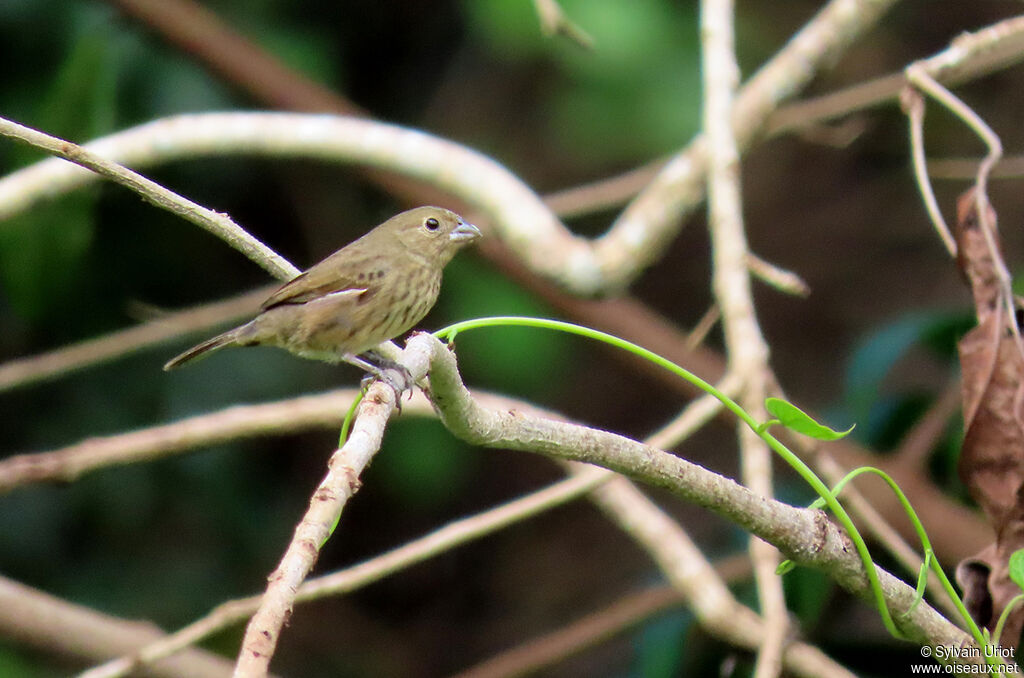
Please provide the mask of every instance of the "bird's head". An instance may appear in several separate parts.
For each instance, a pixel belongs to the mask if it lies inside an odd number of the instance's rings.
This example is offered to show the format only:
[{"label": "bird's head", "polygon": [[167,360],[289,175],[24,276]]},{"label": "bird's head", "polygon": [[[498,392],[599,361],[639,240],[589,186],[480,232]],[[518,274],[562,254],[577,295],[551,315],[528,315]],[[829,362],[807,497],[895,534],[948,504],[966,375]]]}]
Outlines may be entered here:
[{"label": "bird's head", "polygon": [[398,214],[383,225],[387,230],[391,232],[408,251],[443,265],[449,261],[459,249],[481,237],[481,232],[477,227],[453,212],[439,207],[428,206],[414,209]]}]

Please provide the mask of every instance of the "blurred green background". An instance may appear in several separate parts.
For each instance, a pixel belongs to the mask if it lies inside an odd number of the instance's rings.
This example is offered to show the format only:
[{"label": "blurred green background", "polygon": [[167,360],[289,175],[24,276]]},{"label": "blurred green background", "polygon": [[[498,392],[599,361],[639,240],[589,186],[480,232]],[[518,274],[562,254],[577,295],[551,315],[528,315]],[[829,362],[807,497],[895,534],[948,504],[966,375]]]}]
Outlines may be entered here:
[{"label": "blurred green background", "polygon": [[[370,1],[209,0],[204,6],[289,66],[341,93],[378,118],[426,129],[493,155],[541,193],[607,176],[674,152],[700,129],[697,3],[666,0],[563,0],[564,9],[597,41],[594,52],[542,36],[528,0]],[[926,220],[908,168],[905,122],[894,105],[860,116],[866,129],[849,148],[833,148],[794,135],[760,146],[744,163],[744,187],[750,240],[757,253],[802,275],[815,291],[804,301],[758,287],[755,293],[776,369],[791,397],[844,425],[856,420],[862,441],[885,450],[913,423],[955,369],[953,341],[971,319],[968,297]],[[333,450],[336,430],[218,446],[159,462],[97,472],[65,487],[31,487],[0,497],[0,574],[111,614],[178,627],[227,598],[261,591]],[[272,667],[290,676],[429,676],[449,674],[610,603],[629,590],[661,582],[655,566],[594,509],[582,501],[460,549],[351,595],[298,609]],[[0,360],[31,355],[137,323],[140,306],[174,309],[239,293],[270,282],[262,271],[214,238],[112,186],[79,191],[0,225]],[[1,0],[0,10],[0,114],[77,142],[174,113],[267,107],[101,0]],[[0,393],[0,455],[43,450],[245,402],[261,402],[358,383],[356,371],[302,361],[268,348],[226,352],[187,370],[165,375],[159,366],[198,335],[51,381]],[[403,415],[395,424],[316,568],[321,573],[367,558],[450,521],[559,479],[558,467],[534,455],[468,448],[433,422]],[[312,264],[403,207],[352,169],[314,162],[221,158],[169,164],[145,172],[159,182],[231,217],[302,268]],[[607,351],[551,333],[511,329],[482,331],[459,339],[458,356],[469,385],[519,396],[604,428],[640,437],[671,417],[685,402]],[[678,610],[546,671],[551,676],[706,676],[735,660],[735,675],[748,675],[751,658],[708,637]],[[942,48],[954,36],[1019,11],[1019,2],[904,3],[813,86],[820,93],[894,70]],[[885,667],[912,662],[917,651],[887,639],[868,609],[838,593],[816,573],[796,572],[786,582],[807,637],[862,675],[891,675]],[[707,239],[699,216],[632,291],[683,329],[693,326],[710,304]],[[423,327],[491,314],[551,315],[555,312],[471,251],[450,265],[440,301]],[[817,10],[819,2],[740,3],[736,27],[745,78]],[[1012,148],[1020,148],[1021,72],[1016,67],[967,86],[962,92]],[[663,503],[687,525],[713,558],[743,548],[745,535],[707,514],[669,499]],[[65,675],[81,666],[0,639],[0,678]],[[720,472],[736,474],[730,426],[718,425],[682,446],[680,453]],[[978,154],[980,146],[956,121],[930,112],[927,143],[938,156]],[[992,197],[1003,218],[1008,262],[1019,262],[1021,191],[997,181]],[[42,155],[2,140],[0,166],[8,172]],[[934,468],[953,493],[954,424]],[[600,233],[615,215],[607,211],[571,223],[580,233]],[[783,474],[780,493],[793,502],[808,501],[808,491]],[[206,645],[232,656],[242,631],[234,629]],[[947,209],[965,183],[948,181],[937,187]],[[753,590],[741,585],[738,592],[753,605]]]}]

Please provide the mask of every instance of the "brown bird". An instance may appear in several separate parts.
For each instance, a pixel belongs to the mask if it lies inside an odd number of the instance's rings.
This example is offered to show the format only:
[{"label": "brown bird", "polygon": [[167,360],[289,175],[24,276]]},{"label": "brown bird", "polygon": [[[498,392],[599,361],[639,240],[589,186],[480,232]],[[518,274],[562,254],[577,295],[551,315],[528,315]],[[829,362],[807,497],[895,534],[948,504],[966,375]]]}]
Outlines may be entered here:
[{"label": "brown bird", "polygon": [[437,207],[421,207],[398,214],[288,282],[271,295],[261,306],[261,312],[251,321],[198,344],[163,365],[166,371],[227,346],[270,345],[280,347],[300,356],[334,363],[349,362],[384,380],[400,391],[409,387],[407,371],[399,370],[406,383],[398,384],[384,370],[395,370],[395,364],[377,357],[377,366],[363,356],[382,343],[406,332],[425,316],[438,299],[443,269],[459,249],[482,236],[478,228],[451,211]]}]

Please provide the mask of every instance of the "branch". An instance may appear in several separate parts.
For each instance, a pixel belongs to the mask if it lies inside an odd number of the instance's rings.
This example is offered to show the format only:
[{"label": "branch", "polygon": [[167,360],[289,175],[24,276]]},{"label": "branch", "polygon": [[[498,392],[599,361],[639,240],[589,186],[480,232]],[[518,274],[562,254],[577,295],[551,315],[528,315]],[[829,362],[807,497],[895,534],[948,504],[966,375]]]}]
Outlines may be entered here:
[{"label": "branch", "polygon": [[[295,594],[296,603],[349,592],[461,544],[582,496],[611,477],[608,471],[591,467],[574,468],[572,478],[475,516],[457,521],[435,532],[354,567],[304,583]],[[238,407],[181,421],[170,425],[95,441],[93,445],[109,449],[102,457],[107,462],[140,456],[140,448],[159,449],[166,453],[253,433],[292,430],[318,425],[337,426],[340,412],[347,410],[355,391],[348,390],[256,406]],[[259,608],[260,597],[252,597],[224,603],[199,620],[134,652],[88,671],[80,678],[115,678],[125,675],[135,667],[157,661],[247,618]],[[677,418],[651,437],[652,441],[665,446],[675,445],[706,423],[720,408],[720,402],[707,395],[696,400]],[[541,413],[528,404],[480,393],[476,398],[500,409]],[[95,457],[95,450],[74,446],[58,452],[43,454],[60,458]],[[433,413],[424,398],[418,397],[404,407],[406,413]],[[721,385],[723,392],[732,393],[735,387],[734,380],[726,379]],[[69,463],[48,465],[55,471]]]},{"label": "branch", "polygon": [[[452,548],[579,497],[611,482],[607,495],[603,491],[594,496],[595,501],[655,559],[678,590],[694,608],[702,624],[715,635],[742,647],[755,648],[764,631],[762,621],[749,609],[738,604],[685,532],[624,478],[590,465],[569,464],[571,478],[474,516],[458,520],[426,536],[350,568],[303,583],[294,596],[297,603],[350,592]],[[249,617],[261,604],[258,596],[223,603],[206,616],[144,648],[86,672],[79,678],[118,678],[138,666],[159,660]],[[720,402],[707,394],[691,403],[678,418],[651,437],[649,442],[664,446],[676,445],[709,420],[720,407]],[[842,668],[811,646],[796,642],[786,651],[785,666],[798,675],[844,675]],[[477,395],[476,399],[502,411],[513,410],[548,419],[554,415],[526,404],[495,396]],[[732,378],[724,380],[721,388],[732,393],[736,386]],[[734,619],[737,615],[746,621],[737,627]]]},{"label": "branch", "polygon": [[593,49],[594,40],[591,36],[566,16],[564,11],[556,0],[534,0],[535,8],[539,16],[542,30],[545,35],[551,36],[562,35],[579,46],[588,49]]},{"label": "branch", "polygon": [[[681,227],[681,218],[701,201],[705,168],[704,141],[699,137],[672,159],[603,236],[594,241],[572,235],[530,189],[495,161],[457,144],[401,127],[362,120],[294,114],[240,113],[178,116],[154,122],[90,143],[87,149],[132,166],[214,154],[256,154],[357,162],[424,180],[475,205],[487,215],[506,241],[532,270],[584,295],[623,288],[656,259]],[[776,105],[808,82],[818,66],[829,61],[879,17],[894,0],[834,0],[754,77],[739,96],[734,124],[744,149]],[[45,161],[0,180],[0,221],[36,202],[89,182],[88,175]]]},{"label": "branch", "polygon": [[[890,0],[832,0],[790,40],[788,44],[757,72],[738,94],[731,122],[740,150],[746,150],[761,131],[769,116],[784,101],[810,81],[817,68],[833,59],[877,20],[894,2]],[[699,134],[686,148],[671,159],[617,220],[611,231],[600,239],[596,245],[610,260],[604,269],[612,287],[624,287],[637,273],[652,262],[679,230],[679,221],[687,216],[701,201],[707,169],[706,138]]]},{"label": "branch", "polygon": [[135,192],[153,205],[171,212],[218,236],[281,280],[290,280],[301,272],[282,257],[251,236],[224,214],[205,208],[174,193],[154,182],[85,148],[4,119],[0,117],[0,135],[16,139],[88,169]]},{"label": "branch", "polygon": [[[864,593],[864,584],[858,561],[843,552],[844,542],[836,529],[813,513],[761,499],[744,488],[671,455],[609,433],[556,422],[519,408],[511,410],[506,402],[483,405],[487,398],[470,399],[458,380],[451,353],[428,335],[417,335],[406,349],[406,364],[412,366],[414,376],[425,373],[427,363],[431,361],[435,399],[447,421],[452,422],[453,405],[468,408],[471,423],[453,427],[463,438],[496,446],[547,451],[560,458],[586,458],[630,473],[639,479],[672,489],[679,495],[713,509],[793,553],[801,553],[800,562],[842,573],[841,583],[852,591]],[[907,622],[920,631],[910,635],[911,639],[930,638],[932,643],[960,642],[964,637],[924,605]],[[685,426],[668,427],[658,443],[667,444],[713,414],[714,407],[688,407]],[[913,596],[903,584],[884,572],[881,577],[897,610]],[[360,578],[380,576],[386,567],[366,564],[361,575],[342,573],[336,587],[352,586]],[[238,621],[252,612],[250,601],[239,608],[227,603],[214,614],[222,624],[226,614]],[[198,626],[207,626],[203,619],[182,635],[174,634],[171,651],[195,640],[187,637]],[[366,426],[383,428],[385,420],[377,410],[368,424],[361,415],[356,428]],[[552,442],[546,432],[553,426],[566,432],[568,442]],[[487,424],[487,420],[510,419],[520,433]],[[413,542],[400,548],[403,557],[408,557],[421,546]],[[336,418],[339,410],[336,404],[328,408]],[[796,518],[795,526],[789,531],[784,527]],[[713,405],[707,398],[698,402]],[[811,544],[807,539],[819,535]],[[302,587],[303,598],[309,589]],[[397,567],[392,559],[388,567]],[[575,445],[575,451],[564,446]]]},{"label": "branch", "polygon": [[265,676],[281,630],[291,613],[296,591],[318,558],[319,550],[331,535],[347,502],[360,487],[359,476],[378,450],[386,423],[396,405],[394,389],[377,380],[372,384],[358,407],[349,438],[329,459],[327,474],[313,494],[309,508],[297,527],[290,543],[276,570],[269,577],[269,584],[258,609],[247,626],[235,670],[235,677]]},{"label": "branch", "polygon": [[[423,373],[429,363],[431,378],[431,399],[450,432],[472,444],[536,452],[561,459],[597,464],[653,486],[665,488],[685,500],[711,510],[777,547],[796,563],[826,571],[841,587],[867,600],[871,599],[862,565],[843,533],[820,512],[796,508],[755,494],[748,489],[674,455],[612,433],[541,418],[522,413],[488,409],[475,401],[460,381],[453,354],[432,336],[422,334],[412,337],[405,351],[406,365],[415,374]],[[920,644],[941,645],[971,644],[970,638],[923,602],[910,609],[915,596],[914,589],[880,568],[878,572],[886,598],[906,639]]]},{"label": "branch", "polygon": [[[613,474],[591,466],[587,471],[487,511],[455,521],[425,536],[351,567],[304,582],[296,592],[294,603],[300,603],[348,593],[471,541],[580,497],[607,480]],[[248,619],[260,606],[261,596],[253,596],[222,603],[202,618],[135,651],[84,673],[80,678],[120,678],[140,665],[147,665],[179,652],[209,636]]]},{"label": "branch", "polygon": [[642,590],[629,594],[603,609],[580,618],[565,627],[543,635],[501,652],[469,668],[449,677],[451,678],[508,678],[535,674],[610,638],[626,629],[633,628],[659,614],[679,607],[683,601],[675,590],[667,586]]},{"label": "branch", "polygon": [[[766,637],[773,637],[775,633],[771,626],[780,622],[765,614],[761,616],[737,600],[697,546],[674,520],[646,497],[638,488],[622,476],[615,476],[611,481],[596,488],[593,494],[594,500],[615,523],[652,555],[675,590],[681,593],[703,627],[713,636],[736,646],[763,653]],[[852,674],[815,647],[804,643],[792,643],[784,648],[780,639],[769,651],[778,653],[776,672],[783,666],[793,675],[817,678],[823,676],[854,678]],[[784,618],[781,628],[788,629],[788,619]],[[776,581],[781,583],[781,579],[775,574]]]},{"label": "branch", "polygon": [[[0,460],[0,495],[22,486],[42,482],[70,482],[88,472],[101,468],[163,458],[199,446],[259,435],[294,432],[316,427],[337,427],[358,391],[352,389],[343,389],[322,394],[257,405],[239,405],[217,412],[187,418],[177,422],[116,435],[93,438],[53,451],[15,455]],[[430,408],[423,399],[418,399],[408,407],[426,410]]]},{"label": "branch", "polygon": [[0,392],[45,380],[65,376],[71,372],[90,366],[104,363],[175,339],[186,333],[195,332],[251,315],[259,308],[259,304],[273,291],[276,285],[182,311],[170,312],[138,325],[32,356],[14,359],[0,365]]},{"label": "branch", "polygon": [[[729,0],[703,0],[701,11],[701,27],[703,59],[703,81],[705,96],[703,123],[708,145],[708,198],[713,264],[713,287],[723,326],[730,371],[743,380],[740,405],[759,421],[767,419],[763,404],[768,392],[768,347],[757,322],[747,265],[749,254],[743,222],[738,143],[729,122],[736,113],[733,102],[734,90],[739,80],[739,68],[735,57],[733,25],[733,3]],[[752,536],[749,546],[764,624],[753,636],[759,644],[754,674],[755,678],[775,678],[781,672],[783,647],[790,628],[781,578],[775,573],[780,561],[777,549]],[[772,455],[766,444],[742,422],[737,422],[743,482],[753,491],[765,497],[772,496]]]},{"label": "branch", "polygon": [[[597,327],[642,344],[712,382],[719,380],[724,371],[724,360],[711,349],[686,347],[687,337],[663,317],[629,298],[594,300],[569,297],[550,284],[533,277],[529,289],[563,312],[578,319],[581,324]],[[895,478],[919,510],[937,552],[945,559],[958,560],[978,551],[987,543],[988,527],[971,508],[952,501],[926,478],[895,463],[889,458],[872,453],[848,440],[828,444],[828,452],[837,459],[844,470],[830,479],[833,483],[849,469],[865,465],[878,466]],[[903,515],[891,492],[879,483],[866,483],[861,491],[881,515]],[[692,387],[644,361],[638,360],[631,365],[640,373],[647,375],[663,388],[686,395],[693,395]],[[897,524],[907,539],[916,539],[903,520]],[[40,476],[38,481],[47,481],[48,477]],[[619,352],[608,352],[616,357]],[[819,458],[810,453],[810,459]],[[0,469],[6,468],[0,460]]]},{"label": "branch", "polygon": [[[162,631],[151,623],[125,621],[57,598],[0,576],[0,632],[6,638],[52,653],[58,651],[66,655],[90,661],[94,661],[131,652],[162,637]],[[225,678],[231,674],[231,664],[222,657],[200,649],[189,649],[185,654],[150,665],[146,674],[155,678],[178,678],[183,675],[192,678]]]}]

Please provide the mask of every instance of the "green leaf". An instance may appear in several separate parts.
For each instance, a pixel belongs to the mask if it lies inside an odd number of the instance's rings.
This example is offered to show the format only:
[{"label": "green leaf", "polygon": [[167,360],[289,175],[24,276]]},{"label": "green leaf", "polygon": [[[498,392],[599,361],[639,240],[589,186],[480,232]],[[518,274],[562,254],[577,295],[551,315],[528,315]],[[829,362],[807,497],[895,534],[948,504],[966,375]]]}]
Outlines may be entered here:
[{"label": "green leaf", "polygon": [[781,424],[792,430],[816,439],[826,441],[838,440],[852,432],[854,425],[845,431],[837,431],[817,422],[804,412],[787,401],[777,398],[767,398],[765,404],[767,411],[773,416],[778,419]]},{"label": "green leaf", "polygon": [[1009,559],[1009,577],[1022,589],[1024,589],[1024,548],[1014,552]]}]

